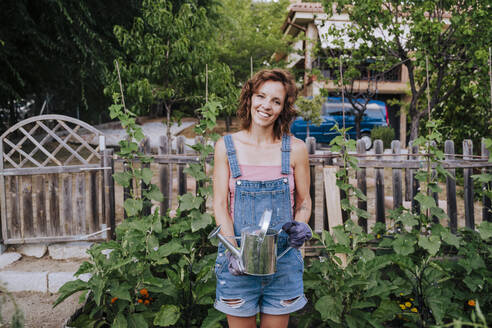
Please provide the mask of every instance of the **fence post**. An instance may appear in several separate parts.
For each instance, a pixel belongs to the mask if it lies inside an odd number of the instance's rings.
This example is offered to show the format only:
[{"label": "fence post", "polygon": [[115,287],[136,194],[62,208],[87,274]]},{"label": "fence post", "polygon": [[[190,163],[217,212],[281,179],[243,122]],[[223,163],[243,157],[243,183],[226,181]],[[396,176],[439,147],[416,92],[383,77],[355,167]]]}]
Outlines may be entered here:
[{"label": "fence post", "polygon": [[[140,145],[140,151],[146,155],[150,155],[150,139],[146,136],[142,141]],[[142,212],[143,215],[150,215],[151,213],[152,202],[149,200],[145,202],[144,201]],[[151,183],[147,184],[145,184],[142,180],[141,184],[140,189],[142,200],[143,198],[143,192],[149,190]],[[142,169],[147,168],[151,169],[150,168],[150,163],[145,163],[141,162],[141,167]]]},{"label": "fence post", "polygon": [[[178,164],[178,194],[181,195],[185,194],[187,191],[187,176],[184,172],[185,165],[183,164]],[[185,140],[184,136],[178,136],[177,139],[177,153],[180,154],[184,154],[184,148]]]},{"label": "fence post", "polygon": [[[449,174],[450,172],[451,177],[446,176],[446,183],[447,205],[447,214],[449,218],[449,227],[452,233],[456,233],[457,229],[457,213],[456,194],[456,190],[455,169],[448,169]],[[455,158],[454,142],[451,140],[445,140],[445,160],[454,160]]]},{"label": "fence post", "polygon": [[104,192],[104,215],[106,219],[106,224],[109,229],[107,236],[108,241],[115,238],[115,205],[114,182],[113,176],[114,170],[113,149],[106,149],[102,151],[102,165],[105,169],[103,170]]},{"label": "fence post", "polygon": [[[475,226],[474,221],[474,202],[473,181],[471,177],[472,173],[472,168],[465,168],[463,173],[464,177],[464,193],[465,215],[465,226],[473,230]],[[463,142],[463,159],[466,160],[471,159],[473,154],[473,144],[471,140],[465,139]]]},{"label": "fence post", "polygon": [[[324,173],[324,172],[323,173],[323,181],[322,185],[323,205],[322,204],[323,212],[323,220],[321,225],[321,229],[315,231],[321,231],[324,229],[328,231],[329,231],[329,222],[327,206],[325,206],[325,205],[327,201],[327,197],[324,184],[325,184]],[[331,156],[331,151],[328,151],[328,155],[329,157],[324,159],[323,164],[323,171],[324,171],[324,167],[327,165],[333,165],[333,160]]]},{"label": "fence post", "polygon": [[[417,170],[415,169],[411,169],[410,172],[410,176],[411,196],[412,194],[411,201],[411,206],[413,213],[418,214],[420,214],[420,205],[415,199],[415,197],[419,191],[420,187],[420,183],[418,179],[415,178],[415,177]],[[411,154],[418,154],[419,150],[418,146],[414,146],[412,142],[414,141],[410,142],[410,148]],[[413,160],[420,160],[419,156],[411,156],[412,161]]]},{"label": "fence post", "polygon": [[[203,145],[205,142],[205,138],[202,136],[196,136],[195,141],[195,143],[199,143]],[[197,180],[196,185],[196,189],[195,194],[197,194],[199,189],[200,188],[204,187],[204,183],[202,182],[198,182]],[[200,205],[200,209],[203,213],[205,211],[206,207],[206,201]],[[203,168],[202,168],[206,175],[206,163]],[[199,156],[199,154],[195,154],[198,156]]]},{"label": "fence post", "polygon": [[[376,203],[376,222],[380,222],[385,223],[385,213],[384,198],[385,200],[384,191],[384,168],[375,168],[375,189],[376,195],[375,199]],[[383,154],[384,150],[383,144],[382,140],[377,139],[374,143],[376,158],[378,160],[382,160],[382,156],[377,156]]]},{"label": "fence post", "polygon": [[[402,182],[401,169],[392,169],[392,176],[393,198],[393,209],[401,208],[402,204]],[[391,144],[392,153],[396,155],[401,154],[401,144],[399,140],[393,140]],[[398,156],[393,157],[398,160],[402,159]]]},{"label": "fence post", "polygon": [[[166,215],[167,211],[171,206],[172,180],[171,164],[159,164],[159,173],[160,189],[163,195],[163,201],[160,205],[161,211],[161,215]],[[165,134],[160,137],[159,151],[158,149],[159,155],[168,155],[169,153],[168,143],[170,142]]]},{"label": "fence post", "polygon": [[[438,192],[432,192],[431,194],[435,201],[437,206],[439,207],[439,201]],[[432,168],[431,171],[431,175],[432,179],[437,179],[437,173],[435,168]],[[433,215],[432,216],[432,221],[435,223],[439,223],[439,219],[437,216]],[[437,146],[435,141],[432,141],[431,144],[432,147],[436,148]],[[437,181],[436,184],[437,186]]]},{"label": "fence post", "polygon": [[[484,192],[482,199],[483,199],[483,204],[482,215],[483,219],[482,222],[491,222],[492,220],[492,207],[491,200]],[[485,144],[485,139],[482,139],[481,144],[481,156],[486,158],[487,159],[489,158],[490,154]],[[489,189],[487,190],[492,190],[492,182],[488,182],[490,183],[485,183],[481,186],[483,190]],[[486,174],[488,171],[490,174],[490,169],[483,168],[481,171],[482,174]]]},{"label": "fence post", "polygon": [[[412,169],[408,168],[404,168],[405,186],[405,201],[411,201],[412,199]],[[412,141],[410,141],[407,148],[408,155],[407,157],[409,160],[413,158],[410,155],[412,151]]]},{"label": "fence post", "polygon": [[[361,190],[363,194],[367,196],[366,170],[366,168],[361,168],[356,172],[357,180],[357,188]],[[364,155],[366,151],[365,147],[366,145],[364,141],[360,139],[357,142],[356,146],[357,154]],[[358,219],[358,224],[363,228],[366,233],[367,231],[367,219],[363,217],[359,216]],[[358,199],[358,205],[357,203],[358,208],[362,210],[367,211],[367,200]]]},{"label": "fence post", "polygon": [[[127,199],[131,198],[131,195],[134,190],[134,179],[133,177],[130,181],[130,182],[128,187],[123,187],[123,201],[124,203]],[[131,170],[130,167],[130,163],[125,161],[124,163],[123,161],[123,168],[124,172],[128,172]],[[128,218],[127,217],[126,211],[123,208],[124,219]],[[131,140],[130,136],[127,136],[126,140],[127,142],[131,142]]]},{"label": "fence post", "polygon": [[[315,229],[316,224],[315,215],[315,198],[316,194],[315,189],[315,165],[311,164],[310,165],[310,186],[311,208],[311,212],[309,220],[309,224],[312,229]],[[313,137],[307,137],[306,140],[306,144],[308,152],[308,155],[312,155],[315,154],[316,146],[316,139]]]}]

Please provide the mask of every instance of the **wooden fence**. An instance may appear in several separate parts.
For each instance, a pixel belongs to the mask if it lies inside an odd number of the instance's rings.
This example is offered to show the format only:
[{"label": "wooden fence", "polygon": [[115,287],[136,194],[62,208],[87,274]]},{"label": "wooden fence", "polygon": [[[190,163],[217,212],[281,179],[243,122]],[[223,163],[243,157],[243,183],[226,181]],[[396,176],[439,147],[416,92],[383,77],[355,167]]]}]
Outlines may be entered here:
[{"label": "wooden fence", "polygon": [[[41,243],[81,240],[99,240],[111,237],[114,229],[114,183],[112,178],[113,168],[113,150],[105,148],[105,139],[102,133],[86,123],[70,117],[59,115],[44,115],[27,119],[16,124],[0,136],[0,187],[2,244]],[[95,141],[95,145],[86,139],[89,134]]]},{"label": "wooden fence", "polygon": [[[367,154],[362,140],[357,143],[357,152],[353,155],[358,158],[359,172],[351,172],[354,179],[350,180],[369,197],[370,201],[357,201],[357,207],[369,211],[372,215],[371,219],[355,218],[366,230],[369,222],[386,222],[388,215],[387,210],[405,206],[416,212],[420,211],[419,206],[414,197],[419,189],[419,182],[415,177],[417,170],[425,166],[425,154],[419,153],[417,147],[409,147],[408,152],[403,152],[399,141],[393,140],[391,150],[384,152],[382,141],[376,139],[373,152]],[[456,176],[456,170],[463,170],[463,186],[458,185],[456,179],[447,178],[443,186],[446,197],[440,199],[437,193],[432,194],[437,203],[444,207],[449,219],[447,223],[454,232],[461,221],[457,204],[464,203],[464,225],[473,229],[476,221],[492,221],[491,200],[484,196],[478,204],[482,209],[481,214],[476,217],[474,188],[471,176],[473,172],[478,173],[492,169],[492,163],[487,161],[488,153],[482,142],[479,155],[473,155],[473,146],[470,140],[463,141],[463,154],[455,154],[453,141],[448,140],[445,144],[446,159],[442,163],[443,168],[450,172],[452,176]],[[161,135],[158,154],[152,155],[148,144],[148,140],[142,144],[142,149],[154,157],[154,162],[159,173],[157,183],[164,196],[164,200],[160,205],[162,214],[176,206],[176,198],[189,190],[189,178],[182,169],[189,163],[198,162],[197,154],[184,151],[186,140],[182,137],[177,137],[177,154],[167,154],[167,138]],[[333,192],[338,193],[334,183],[326,190],[326,168],[333,168],[331,175],[342,165],[339,154],[327,151],[316,154],[314,138],[307,141],[310,162],[311,180],[312,215],[309,223],[315,231],[329,230],[330,221],[337,222],[337,212],[326,208],[327,200]],[[125,189],[121,203],[128,197],[130,191]],[[341,213],[343,220],[347,219],[346,213]],[[125,169],[126,164],[120,166]],[[121,158],[115,161],[122,162]]]},{"label": "wooden fence", "polygon": [[[68,241],[73,240],[94,240],[113,237],[115,218],[123,219],[123,202],[131,193],[130,188],[115,187],[112,175],[115,171],[129,170],[128,164],[113,155],[113,149],[105,149],[105,139],[101,132],[81,121],[61,115],[46,115],[28,119],[18,123],[0,136],[0,207],[3,244]],[[378,139],[374,144],[374,150],[367,154],[363,142],[358,142],[356,155],[360,170],[350,173],[352,182],[368,196],[368,201],[357,201],[358,208],[368,210],[371,215],[370,219],[351,217],[366,229],[376,222],[388,222],[388,210],[402,206],[410,208],[415,212],[421,211],[414,197],[420,187],[415,175],[418,170],[426,165],[425,154],[419,153],[415,146],[403,151],[398,140],[392,142],[391,150],[383,151],[382,142]],[[473,144],[466,139],[463,143],[463,154],[455,154],[453,141],[445,141],[444,149],[447,158],[440,164],[454,176],[459,175],[462,179],[446,178],[441,195],[434,192],[433,196],[449,217],[446,223],[454,231],[460,226],[475,227],[475,222],[492,221],[491,200],[483,195],[477,202],[472,174],[491,171],[492,163],[487,161],[489,155],[483,142],[478,155],[474,155]],[[311,174],[311,196],[313,204],[310,224],[315,231],[327,230],[336,223],[348,219],[348,215],[340,211],[340,199],[344,198],[335,183],[335,173],[342,165],[339,154],[328,151],[316,152],[316,146],[312,137],[307,143]],[[196,182],[183,171],[188,163],[198,163],[198,154],[185,150],[185,138],[177,137],[177,152],[169,154],[167,137],[162,135],[156,153],[152,155],[148,138],[141,145],[142,151],[155,158],[153,164],[135,164],[151,166],[157,174],[153,181],[158,185],[164,196],[163,202],[159,204],[162,214],[177,207],[177,196],[199,188]],[[87,138],[87,132],[94,135],[90,142]],[[146,206],[145,210],[148,214],[152,208]],[[491,188],[490,183],[480,188]],[[146,189],[146,185],[142,183],[140,189]]]}]

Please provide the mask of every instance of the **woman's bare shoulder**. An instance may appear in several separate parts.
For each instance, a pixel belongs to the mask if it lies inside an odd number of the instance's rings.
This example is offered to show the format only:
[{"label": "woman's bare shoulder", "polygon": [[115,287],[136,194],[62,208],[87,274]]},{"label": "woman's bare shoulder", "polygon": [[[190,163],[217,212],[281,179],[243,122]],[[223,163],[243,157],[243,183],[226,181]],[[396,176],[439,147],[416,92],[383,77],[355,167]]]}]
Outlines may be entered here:
[{"label": "woman's bare shoulder", "polygon": [[292,151],[294,152],[297,151],[303,151],[307,149],[306,146],[305,142],[300,139],[299,139],[292,135],[291,138]]},{"label": "woman's bare shoulder", "polygon": [[305,161],[308,159],[308,155],[307,148],[305,142],[293,136],[292,135],[291,142],[291,149],[292,155],[294,162],[294,164]]}]

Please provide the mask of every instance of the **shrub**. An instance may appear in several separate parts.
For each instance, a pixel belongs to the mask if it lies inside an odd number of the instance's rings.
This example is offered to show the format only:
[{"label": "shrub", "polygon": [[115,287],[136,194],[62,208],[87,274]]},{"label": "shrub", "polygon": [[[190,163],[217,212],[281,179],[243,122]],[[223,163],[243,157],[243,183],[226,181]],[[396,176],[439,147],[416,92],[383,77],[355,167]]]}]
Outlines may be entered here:
[{"label": "shrub", "polygon": [[395,136],[394,128],[382,126],[380,127],[375,127],[371,132],[371,139],[373,140],[377,140],[379,139],[383,141],[384,148],[390,148],[392,140],[394,140]]}]

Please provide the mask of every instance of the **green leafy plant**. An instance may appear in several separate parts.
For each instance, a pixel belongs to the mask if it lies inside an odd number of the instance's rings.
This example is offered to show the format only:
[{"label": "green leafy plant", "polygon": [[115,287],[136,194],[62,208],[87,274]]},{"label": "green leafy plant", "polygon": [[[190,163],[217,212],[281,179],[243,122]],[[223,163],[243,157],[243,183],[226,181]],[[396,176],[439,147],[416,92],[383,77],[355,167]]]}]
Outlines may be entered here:
[{"label": "green leafy plant", "polygon": [[395,134],[394,129],[390,127],[380,126],[381,127],[376,127],[371,130],[371,139],[373,140],[377,140],[379,139],[383,141],[384,148],[386,149],[391,147],[391,143],[394,138],[395,138]]},{"label": "green leafy plant", "polygon": [[[321,249],[319,260],[312,259],[305,269],[305,288],[312,305],[298,317],[299,327],[427,327],[433,325],[447,325],[454,322],[468,322],[478,303],[482,305],[485,321],[492,319],[490,314],[492,307],[491,287],[492,273],[489,268],[492,264],[492,223],[484,222],[478,226],[476,231],[464,228],[453,234],[450,229],[441,225],[437,219],[445,218],[446,214],[439,208],[431,194],[439,191],[438,178],[448,173],[438,164],[443,155],[434,144],[442,141],[437,122],[431,121],[427,124],[430,132],[427,136],[417,139],[414,143],[428,152],[426,164],[415,176],[424,186],[416,197],[422,211],[409,211],[402,208],[392,211],[390,215],[395,224],[392,228],[378,222],[369,234],[349,219],[341,226],[334,227],[331,233],[324,231],[315,237]],[[356,160],[350,156],[346,150],[354,146],[341,136],[334,143],[341,152],[344,168],[338,176],[338,186],[350,194],[357,195],[348,184],[346,167],[356,167]],[[344,201],[341,207],[350,210],[349,201]],[[438,174],[433,174],[430,169],[432,164]]]},{"label": "green leafy plant", "polygon": [[[133,192],[123,205],[128,218],[116,228],[116,240],[93,245],[89,250],[90,260],[83,263],[75,275],[90,273],[92,277],[86,282],[80,279],[66,283],[60,289],[60,297],[55,301],[55,306],[77,291],[84,291],[82,298],[86,298],[82,313],[69,324],[74,327],[220,327],[225,316],[211,307],[215,290],[215,277],[212,270],[216,255],[216,249],[206,238],[212,228],[213,218],[205,209],[205,201],[211,194],[210,178],[206,170],[206,160],[214,148],[207,141],[217,139],[210,131],[215,125],[215,120],[221,107],[220,102],[214,99],[196,111],[201,121],[195,128],[197,133],[206,137],[203,142],[192,147],[201,154],[198,163],[190,164],[185,171],[194,178],[199,186],[196,195],[188,192],[179,198],[179,205],[175,216],[159,215],[159,208],[147,216],[142,209],[151,201],[162,201],[163,196],[155,185],[150,184],[152,173],[148,168],[139,169],[131,163],[129,172],[115,173],[114,179],[123,186],[130,186],[131,180],[142,181],[150,187],[140,195]],[[118,155],[133,164],[136,160],[146,163],[152,160],[139,152],[138,144],[144,136],[135,122],[135,115],[126,109],[124,105],[115,104],[110,107],[111,117],[118,118],[127,130],[130,140],[121,140]]]}]

